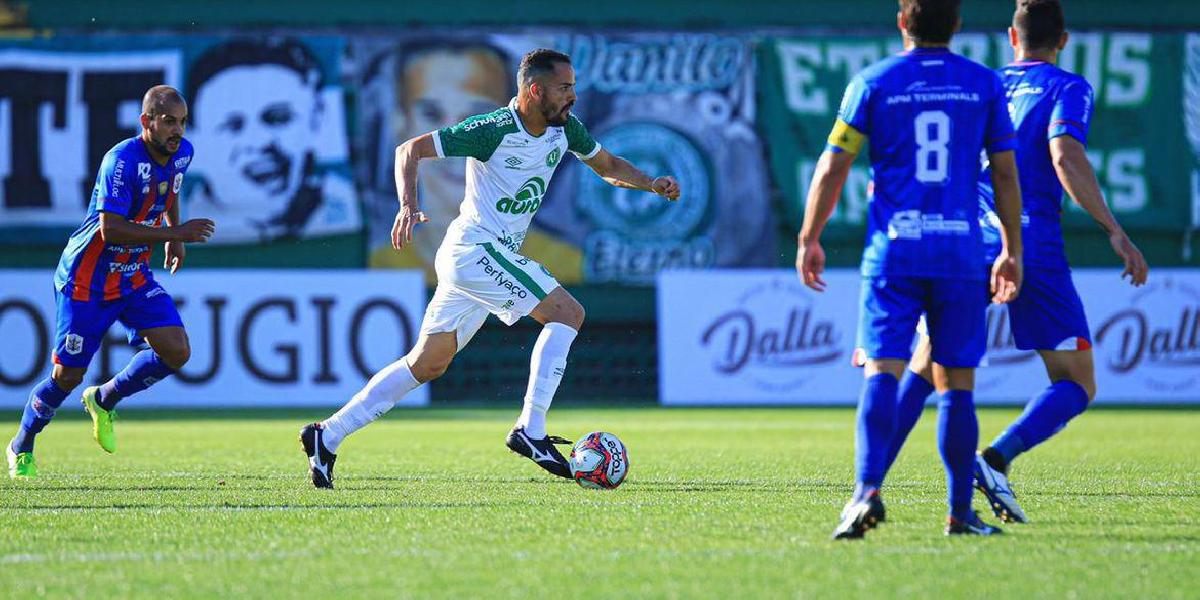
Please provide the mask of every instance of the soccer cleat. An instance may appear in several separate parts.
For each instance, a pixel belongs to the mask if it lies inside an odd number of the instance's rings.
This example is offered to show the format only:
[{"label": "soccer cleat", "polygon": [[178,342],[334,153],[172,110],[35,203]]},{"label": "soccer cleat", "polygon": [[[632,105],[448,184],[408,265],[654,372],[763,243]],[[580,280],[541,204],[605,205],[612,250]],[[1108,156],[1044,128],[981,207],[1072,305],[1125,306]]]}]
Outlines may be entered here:
[{"label": "soccer cleat", "polygon": [[312,423],[304,427],[300,432],[299,438],[303,449],[308,458],[310,466],[310,474],[313,485],[318,488],[325,488],[330,489],[334,488],[333,481],[333,470],[337,455],[327,449],[323,442],[324,434],[323,426],[319,423]]},{"label": "soccer cleat", "polygon": [[877,491],[871,493],[865,498],[856,502],[852,500],[843,508],[841,515],[841,521],[835,530],[832,537],[834,540],[845,539],[862,539],[867,531],[874,528],[879,524],[886,521],[886,509]]},{"label": "soccer cleat", "polygon": [[523,426],[513,427],[507,437],[506,444],[510,450],[531,460],[539,466],[554,475],[572,480],[572,473],[568,462],[554,446],[556,444],[562,444],[571,445],[572,441],[556,436],[548,436],[539,440],[532,439],[525,431]]},{"label": "soccer cleat", "polygon": [[9,476],[13,479],[31,479],[37,476],[37,470],[34,458],[32,452],[27,452],[15,453],[10,444],[6,444],[6,454],[9,470]]},{"label": "soccer cleat", "polygon": [[1004,473],[994,468],[986,462],[982,456],[977,454],[975,459],[974,472],[975,487],[985,495],[995,515],[1003,522],[1027,523],[1027,517],[1017,502]]},{"label": "soccer cleat", "polygon": [[111,410],[105,410],[97,404],[97,397],[99,390],[99,386],[92,386],[85,389],[82,395],[81,402],[85,409],[91,417],[93,422],[93,436],[102,449],[111,454],[116,452],[116,441],[113,423],[117,417],[115,409]]},{"label": "soccer cleat", "polygon": [[970,517],[964,521],[957,520],[952,517],[947,517],[947,524],[945,530],[945,536],[960,535],[967,535],[990,536],[1003,534],[1003,530],[999,528],[985,523],[979,518],[977,513],[971,511]]}]

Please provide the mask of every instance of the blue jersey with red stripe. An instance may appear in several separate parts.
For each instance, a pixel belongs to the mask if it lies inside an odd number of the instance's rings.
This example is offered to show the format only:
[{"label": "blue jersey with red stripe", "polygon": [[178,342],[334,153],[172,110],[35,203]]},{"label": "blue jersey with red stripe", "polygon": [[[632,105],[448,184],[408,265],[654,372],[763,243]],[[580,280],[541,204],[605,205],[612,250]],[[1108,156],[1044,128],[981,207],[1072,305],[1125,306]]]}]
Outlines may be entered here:
[{"label": "blue jersey with red stripe", "polygon": [[[1053,166],[1048,141],[1063,134],[1073,137],[1086,146],[1088,132],[1094,104],[1092,87],[1084,78],[1042,61],[1020,61],[999,69],[1009,102],[1009,110],[1017,132],[1018,145],[1016,155],[1023,201],[1023,230],[1024,262],[1029,265],[1051,268],[1068,268],[1061,230],[1061,212],[1064,189]],[[990,171],[985,169],[981,175],[981,184],[991,189]]]},{"label": "blue jersey with red stripe", "polygon": [[[857,75],[848,86],[839,113],[840,120],[868,138],[873,188],[868,211],[867,236],[861,274],[872,277],[903,276],[983,280],[987,274],[979,267],[983,256],[977,195],[980,153],[1013,150],[1015,137],[1000,79],[994,71],[942,48],[918,48],[874,64]],[[841,149],[831,141],[830,152]]]},{"label": "blue jersey with red stripe", "polygon": [[183,177],[193,157],[193,146],[185,139],[181,140],[180,149],[162,166],[152,159],[139,136],[118,143],[103,157],[84,222],[71,236],[60,260],[55,276],[55,288],[75,301],[116,300],[141,288],[154,279],[150,267],[151,247],[147,244],[105,244],[100,232],[100,212],[119,214],[129,221],[148,226],[160,226],[164,215],[177,200]]}]

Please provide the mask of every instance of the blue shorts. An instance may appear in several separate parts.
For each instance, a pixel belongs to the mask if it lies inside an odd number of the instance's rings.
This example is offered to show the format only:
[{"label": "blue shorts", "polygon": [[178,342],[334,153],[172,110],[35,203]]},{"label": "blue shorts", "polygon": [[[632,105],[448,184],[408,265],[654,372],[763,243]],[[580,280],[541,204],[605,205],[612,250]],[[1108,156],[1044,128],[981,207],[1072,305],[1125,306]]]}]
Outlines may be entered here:
[{"label": "blue shorts", "polygon": [[1070,271],[1066,269],[1046,269],[1031,267],[1025,270],[1022,287],[1018,296],[1008,307],[1010,324],[1016,347],[1021,350],[1086,350],[1092,347],[1090,332],[1083,306],[1072,280]]},{"label": "blue shorts", "polygon": [[863,279],[860,302],[861,306],[857,337],[856,362],[866,359],[894,359],[908,361],[911,357],[914,336],[919,318],[924,313],[933,349],[933,360],[944,366],[954,368],[973,368],[978,366],[986,351],[986,309],[989,302],[988,284],[984,281],[903,277],[869,277]]},{"label": "blue shorts", "polygon": [[56,291],[57,309],[56,339],[53,359],[55,363],[68,367],[86,368],[101,344],[112,323],[119,321],[127,328],[129,343],[137,345],[140,331],[157,327],[182,326],[181,318],[170,295],[157,283],[151,282],[127,296],[115,300],[82,302],[74,300],[60,291]]}]

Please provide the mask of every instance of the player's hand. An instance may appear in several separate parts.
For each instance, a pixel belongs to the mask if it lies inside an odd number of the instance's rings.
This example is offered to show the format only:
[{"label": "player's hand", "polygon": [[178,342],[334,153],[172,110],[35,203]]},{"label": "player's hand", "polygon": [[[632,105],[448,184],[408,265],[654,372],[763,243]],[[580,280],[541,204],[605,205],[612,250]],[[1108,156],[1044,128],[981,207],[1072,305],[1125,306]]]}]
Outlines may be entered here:
[{"label": "player's hand", "polygon": [[392,230],[392,244],[394,249],[399,250],[403,249],[405,245],[411,243],[412,239],[412,231],[416,224],[430,221],[423,212],[403,205],[396,216]]},{"label": "player's hand", "polygon": [[806,243],[798,244],[796,263],[797,272],[805,285],[819,292],[823,292],[827,285],[821,277],[825,267],[825,254],[819,242],[814,240]]},{"label": "player's hand", "polygon": [[651,188],[654,193],[673,201],[678,199],[680,195],[680,188],[678,183],[674,177],[668,176],[661,176],[654,179],[651,184]]},{"label": "player's hand", "polygon": [[1019,293],[1023,280],[1023,263],[1021,258],[1011,256],[1006,252],[1002,252],[995,260],[991,273],[990,286],[992,294],[992,301],[998,303],[1007,303],[1015,300]]},{"label": "player's hand", "polygon": [[1115,253],[1123,260],[1125,268],[1121,275],[1122,279],[1129,275],[1131,285],[1137,287],[1144,285],[1147,280],[1149,267],[1141,252],[1133,243],[1124,231],[1119,230],[1110,235],[1109,240]]},{"label": "player's hand", "polygon": [[175,235],[175,241],[183,243],[202,243],[207,241],[213,234],[215,230],[215,225],[213,221],[209,219],[201,218],[190,220],[178,226],[172,228]]},{"label": "player's hand", "polygon": [[164,268],[169,269],[170,273],[175,274],[182,266],[186,252],[184,243],[176,241],[170,241],[165,243],[165,253]]}]

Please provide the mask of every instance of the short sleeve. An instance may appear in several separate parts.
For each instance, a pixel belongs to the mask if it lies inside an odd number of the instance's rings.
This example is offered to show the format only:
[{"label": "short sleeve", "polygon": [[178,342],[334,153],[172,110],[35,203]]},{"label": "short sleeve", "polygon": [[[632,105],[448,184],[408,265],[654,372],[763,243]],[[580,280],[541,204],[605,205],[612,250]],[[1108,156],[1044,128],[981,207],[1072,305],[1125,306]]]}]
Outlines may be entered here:
[{"label": "short sleeve", "polygon": [[1068,135],[1075,138],[1083,144],[1087,145],[1087,138],[1094,105],[1093,89],[1085,80],[1078,80],[1068,84],[1059,91],[1051,116],[1046,139],[1052,139],[1059,136]]},{"label": "short sleeve", "polygon": [[115,151],[105,155],[100,168],[97,182],[98,192],[96,209],[100,211],[128,215],[132,205],[135,191],[135,177],[138,166],[136,162],[130,161]]},{"label": "short sleeve", "polygon": [[565,132],[568,143],[568,150],[573,153],[581,159],[586,160],[590,159],[596,155],[600,149],[600,144],[593,139],[582,122],[577,117],[572,114],[569,118],[568,122],[565,127]]},{"label": "short sleeve", "polygon": [[853,78],[845,90],[838,114],[839,119],[859,132],[865,135],[869,135],[868,108],[868,101],[870,97],[870,88],[861,75]]},{"label": "short sleeve", "polygon": [[861,76],[856,76],[849,83],[844,93],[838,113],[837,121],[827,140],[826,150],[834,153],[843,152],[859,153],[869,133],[868,102],[870,95],[870,88]]},{"label": "short sleeve", "polygon": [[[438,157],[472,157],[481,161],[487,161],[502,141],[504,133],[497,125],[497,114],[493,113],[473,116],[455,125],[431,132]],[[505,122],[511,123],[511,116]]]},{"label": "short sleeve", "polygon": [[989,102],[986,130],[984,138],[985,142],[985,149],[988,154],[994,154],[1006,151],[1014,151],[1017,146],[1017,140],[1007,98],[1002,81],[998,75],[992,74],[993,86],[992,96]]}]

